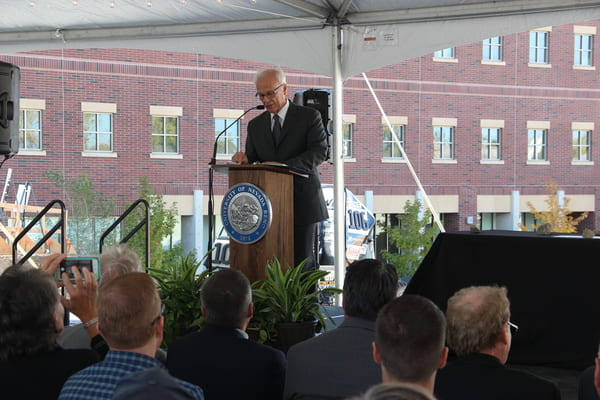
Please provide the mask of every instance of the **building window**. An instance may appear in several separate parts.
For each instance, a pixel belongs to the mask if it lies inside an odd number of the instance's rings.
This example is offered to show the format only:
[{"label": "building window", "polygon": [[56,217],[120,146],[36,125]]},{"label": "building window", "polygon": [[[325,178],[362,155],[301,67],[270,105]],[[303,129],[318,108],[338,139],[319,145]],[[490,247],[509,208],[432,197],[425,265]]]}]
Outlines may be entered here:
[{"label": "building window", "polygon": [[344,123],[343,126],[343,155],[342,153],[343,158],[353,158],[353,123]]},{"label": "building window", "polygon": [[434,52],[434,57],[437,58],[454,59],[455,57],[455,49],[456,48],[452,47],[451,48],[447,48],[440,50]]},{"label": "building window", "polygon": [[[394,138],[388,126],[384,124],[383,131],[383,157],[388,158],[403,159],[402,154],[398,145],[398,143]],[[401,146],[404,146],[404,125],[392,125],[392,128]]]},{"label": "building window", "polygon": [[574,37],[574,66],[592,66],[593,54],[592,50],[593,48],[593,36],[584,34],[576,34]]},{"label": "building window", "polygon": [[178,122],[179,118],[175,116],[162,116],[152,115],[152,149],[153,153],[178,153],[178,135],[179,131],[178,126]]},{"label": "building window", "polygon": [[545,161],[547,158],[546,150],[547,144],[547,129],[528,129],[528,160],[533,161]]},{"label": "building window", "polygon": [[530,31],[529,62],[539,64],[549,64],[549,32],[545,31]]},{"label": "building window", "polygon": [[84,133],[84,151],[97,151],[108,152],[112,151],[112,138],[113,134],[112,123],[112,113],[97,113],[85,112],[83,117]]},{"label": "building window", "polygon": [[222,136],[218,139],[217,146],[217,155],[224,156],[230,156],[239,151],[240,145],[240,123],[234,119],[215,118],[215,137],[225,130],[230,124],[232,124]]},{"label": "building window", "polygon": [[444,126],[434,126],[434,140],[433,159],[448,160],[454,159],[454,127]]},{"label": "building window", "polygon": [[482,151],[481,160],[501,160],[501,128],[482,128]]},{"label": "building window", "polygon": [[591,131],[587,130],[572,130],[573,156],[573,161],[590,161],[590,143]]},{"label": "building window", "polygon": [[41,150],[42,146],[41,139],[42,139],[41,130],[41,110],[34,110],[22,109],[20,112],[19,139],[19,148],[27,150]]},{"label": "building window", "polygon": [[488,39],[483,40],[482,53],[482,59],[489,61],[502,61],[502,36],[493,37]]}]

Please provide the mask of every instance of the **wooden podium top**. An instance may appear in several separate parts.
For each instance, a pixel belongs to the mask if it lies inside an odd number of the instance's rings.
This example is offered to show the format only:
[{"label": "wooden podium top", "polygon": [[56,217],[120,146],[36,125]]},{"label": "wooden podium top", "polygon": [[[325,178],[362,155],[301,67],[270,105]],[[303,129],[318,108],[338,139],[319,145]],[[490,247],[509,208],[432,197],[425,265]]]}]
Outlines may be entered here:
[{"label": "wooden podium top", "polygon": [[215,164],[211,165],[211,168],[220,173],[228,173],[229,170],[262,170],[286,174],[296,175],[308,178],[309,173],[304,171],[300,171],[292,168],[284,164],[243,164],[229,163],[227,164]]}]

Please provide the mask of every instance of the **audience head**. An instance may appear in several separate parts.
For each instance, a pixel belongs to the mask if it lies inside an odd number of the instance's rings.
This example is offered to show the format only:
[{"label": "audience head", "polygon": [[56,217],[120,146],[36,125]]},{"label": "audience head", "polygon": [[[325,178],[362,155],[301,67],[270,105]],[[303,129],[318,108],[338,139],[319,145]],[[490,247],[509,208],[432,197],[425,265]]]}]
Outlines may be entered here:
[{"label": "audience head", "polygon": [[369,389],[360,397],[351,399],[352,400],[435,400],[434,396],[421,387],[420,386],[408,383],[402,383],[396,382],[394,383],[384,383],[373,386]]},{"label": "audience head", "polygon": [[489,286],[471,286],[457,291],[448,301],[446,315],[448,327],[448,344],[459,356],[475,353],[488,352],[493,349],[499,344],[504,344],[505,350],[500,362],[505,362],[510,348],[510,327],[508,323],[510,318],[510,305],[505,287]]},{"label": "audience head", "polygon": [[600,343],[599,343],[597,356],[595,360],[594,383],[598,396],[600,396]]},{"label": "audience head", "polygon": [[154,282],[149,275],[141,272],[133,272],[115,278],[106,283],[99,292],[97,300],[97,305],[99,329],[111,349],[124,350],[134,350],[147,345],[154,339],[157,349],[162,339],[162,330],[164,323],[162,315],[162,305]]},{"label": "audience head", "polygon": [[62,331],[63,325],[64,310],[60,302],[57,286],[52,276],[41,270],[19,265],[9,267],[0,277],[0,361],[23,358],[38,353],[52,350],[56,346],[55,341],[58,334]]},{"label": "audience head", "polygon": [[141,272],[142,270],[141,260],[136,253],[124,244],[122,244],[115,246],[106,248],[100,256],[100,264],[101,274],[100,287],[101,287],[113,278],[132,272]]},{"label": "audience head", "polygon": [[384,305],[397,296],[398,286],[398,277],[394,266],[387,264],[375,259],[363,259],[352,263],[347,268],[344,281],[343,290],[343,306],[345,315],[351,317],[357,317],[374,321],[379,311]]},{"label": "audience head", "polygon": [[404,295],[393,300],[382,308],[377,318],[374,351],[374,357],[377,362],[382,364],[384,382],[388,381],[409,382],[429,387],[432,391],[436,370],[444,365],[447,354],[445,343],[446,322],[443,314],[439,308],[430,300],[418,295]]},{"label": "audience head", "polygon": [[214,273],[206,279],[201,288],[201,298],[203,314],[206,323],[218,326],[232,328],[245,329],[247,323],[252,315],[251,307],[252,299],[251,287],[247,278],[242,272],[232,269],[224,269]]}]

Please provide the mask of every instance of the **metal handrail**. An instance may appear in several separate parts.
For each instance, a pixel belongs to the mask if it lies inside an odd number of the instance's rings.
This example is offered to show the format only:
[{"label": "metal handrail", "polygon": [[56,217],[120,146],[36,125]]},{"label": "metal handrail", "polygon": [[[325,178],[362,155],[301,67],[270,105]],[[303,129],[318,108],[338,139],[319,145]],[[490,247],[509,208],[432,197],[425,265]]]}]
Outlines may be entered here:
[{"label": "metal handrail", "polygon": [[138,199],[124,212],[122,213],[120,217],[109,226],[101,236],[100,240],[99,249],[101,255],[105,239],[138,205],[143,204],[145,211],[145,215],[142,221],[141,221],[128,233],[121,239],[120,244],[126,243],[129,239],[143,227],[145,226],[145,253],[146,269],[149,269],[150,255],[150,249],[149,245],[150,237],[150,207],[148,202],[144,199]]},{"label": "metal handrail", "polygon": [[[65,249],[66,227],[65,222],[66,208],[64,203],[60,200],[53,200],[33,218],[30,222],[15,238],[12,245],[12,254],[13,264],[17,265],[21,265],[25,263],[43,244],[47,242],[56,231],[61,227],[62,233],[60,236],[61,253],[65,253]],[[61,213],[60,219],[47,233],[43,235],[42,239],[35,244],[19,261],[17,261],[18,251],[18,242],[38,223],[40,219],[44,217],[57,203],[60,207]]]}]

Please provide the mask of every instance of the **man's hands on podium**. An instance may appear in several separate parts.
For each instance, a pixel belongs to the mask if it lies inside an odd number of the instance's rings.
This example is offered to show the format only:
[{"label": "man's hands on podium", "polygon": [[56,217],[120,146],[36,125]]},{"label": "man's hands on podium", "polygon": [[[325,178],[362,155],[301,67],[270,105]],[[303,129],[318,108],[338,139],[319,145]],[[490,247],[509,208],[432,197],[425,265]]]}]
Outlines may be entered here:
[{"label": "man's hands on podium", "polygon": [[248,164],[248,159],[244,152],[236,152],[232,157],[232,162],[234,162],[240,164]]}]

